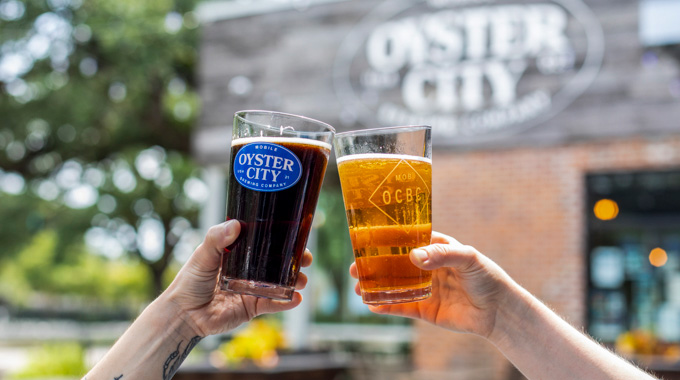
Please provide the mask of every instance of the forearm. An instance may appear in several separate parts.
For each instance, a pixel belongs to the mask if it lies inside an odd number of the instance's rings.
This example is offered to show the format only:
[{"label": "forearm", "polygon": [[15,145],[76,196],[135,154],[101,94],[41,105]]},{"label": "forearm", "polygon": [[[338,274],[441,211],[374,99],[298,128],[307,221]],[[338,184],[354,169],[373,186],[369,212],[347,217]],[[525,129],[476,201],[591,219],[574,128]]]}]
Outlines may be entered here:
[{"label": "forearm", "polygon": [[189,322],[181,317],[175,307],[161,296],[148,306],[99,363],[85,376],[86,380],[142,379],[155,379],[164,380],[171,379],[188,354],[202,338],[197,335]]},{"label": "forearm", "polygon": [[510,361],[529,379],[637,379],[654,379],[647,374],[603,347],[571,326],[525,290],[514,283],[497,315],[496,327],[489,338]]}]

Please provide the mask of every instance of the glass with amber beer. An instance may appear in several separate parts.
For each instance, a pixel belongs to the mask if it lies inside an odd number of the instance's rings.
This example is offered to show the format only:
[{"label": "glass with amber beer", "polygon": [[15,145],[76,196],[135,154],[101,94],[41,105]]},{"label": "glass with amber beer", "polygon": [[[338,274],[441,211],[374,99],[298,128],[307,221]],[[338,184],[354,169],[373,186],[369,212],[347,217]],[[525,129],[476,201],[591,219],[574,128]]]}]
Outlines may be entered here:
[{"label": "glass with amber beer", "polygon": [[432,176],[431,145],[431,126],[408,126],[360,130],[336,134],[334,144],[349,230],[359,277],[363,303],[376,305],[417,301],[429,297],[431,293],[431,272],[422,270],[411,263],[409,253],[412,249],[430,244],[431,236],[431,180]]},{"label": "glass with amber beer", "polygon": [[231,146],[230,171],[228,186],[226,218],[238,220],[241,225],[241,232],[235,243],[225,249],[223,256],[220,280],[222,290],[274,299],[291,300],[295,290],[294,285],[300,269],[300,261],[305,249],[330,152],[334,129],[326,123],[300,116],[267,111],[240,111],[235,114]]}]

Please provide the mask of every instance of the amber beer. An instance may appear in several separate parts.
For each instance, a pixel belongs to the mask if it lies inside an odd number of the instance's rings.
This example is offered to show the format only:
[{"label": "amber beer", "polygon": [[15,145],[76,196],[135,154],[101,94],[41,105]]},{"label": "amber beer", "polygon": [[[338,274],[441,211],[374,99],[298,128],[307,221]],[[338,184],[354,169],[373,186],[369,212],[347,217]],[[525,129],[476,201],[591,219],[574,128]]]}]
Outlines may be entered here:
[{"label": "amber beer", "polygon": [[331,148],[330,142],[334,131],[330,126],[313,120],[293,115],[256,111],[245,111],[236,115],[234,135],[231,148],[231,167],[228,185],[226,218],[238,220],[241,225],[241,232],[236,242],[226,248],[222,259],[221,286],[223,290],[269,298],[285,300],[291,299],[295,290],[295,282],[300,269],[300,262],[305,249]]},{"label": "amber beer", "polygon": [[343,156],[338,159],[338,167],[351,239],[358,271],[363,301],[369,304],[379,304],[405,302],[427,298],[431,291],[431,272],[419,269],[410,262],[409,253],[412,249],[430,244],[431,234],[431,181],[432,173],[431,158],[397,154],[368,153]]}]

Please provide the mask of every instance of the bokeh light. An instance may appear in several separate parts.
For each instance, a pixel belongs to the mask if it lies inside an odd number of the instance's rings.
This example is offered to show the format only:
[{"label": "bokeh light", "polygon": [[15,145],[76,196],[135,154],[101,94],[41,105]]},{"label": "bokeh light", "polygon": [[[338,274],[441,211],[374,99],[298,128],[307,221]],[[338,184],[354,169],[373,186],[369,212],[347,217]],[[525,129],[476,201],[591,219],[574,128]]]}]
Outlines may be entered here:
[{"label": "bokeh light", "polygon": [[619,210],[618,204],[614,201],[610,199],[602,199],[597,201],[594,207],[594,213],[597,218],[601,220],[611,220],[617,217]]},{"label": "bokeh light", "polygon": [[657,248],[652,249],[649,255],[649,260],[651,264],[652,265],[656,267],[660,267],[666,264],[668,257],[666,251],[661,248],[657,247]]}]

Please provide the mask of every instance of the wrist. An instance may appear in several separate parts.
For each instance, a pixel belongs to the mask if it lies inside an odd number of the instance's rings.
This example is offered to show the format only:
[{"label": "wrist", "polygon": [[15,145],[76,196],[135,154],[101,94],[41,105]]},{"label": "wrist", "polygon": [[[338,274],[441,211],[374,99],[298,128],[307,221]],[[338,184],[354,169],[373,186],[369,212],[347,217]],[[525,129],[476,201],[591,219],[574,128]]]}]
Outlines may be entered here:
[{"label": "wrist", "polygon": [[88,374],[87,378],[119,378],[119,374],[125,374],[124,378],[135,378],[142,379],[153,378],[162,370],[164,380],[169,378],[165,375],[179,366],[188,353],[198,342],[200,338],[191,323],[187,321],[180,309],[168,299],[167,295],[161,295],[144,309],[140,315],[117,341],[109,352]]},{"label": "wrist", "polygon": [[487,337],[488,340],[502,351],[518,343],[518,339],[522,339],[517,335],[532,325],[531,316],[531,311],[534,306],[535,300],[532,295],[519,285],[510,279],[506,284],[504,294],[500,299],[496,312],[496,316],[493,329]]},{"label": "wrist", "polygon": [[189,312],[182,307],[180,302],[173,296],[174,294],[170,288],[163,293],[157,299],[152,302],[148,309],[158,318],[161,328],[169,332],[175,332],[180,339],[191,339],[197,336],[204,338],[204,334],[191,317]]}]

